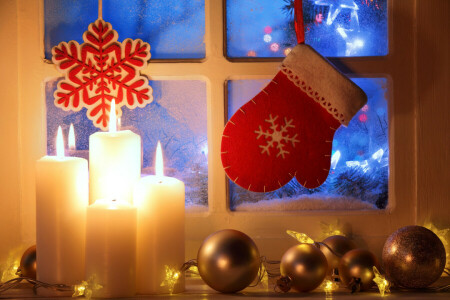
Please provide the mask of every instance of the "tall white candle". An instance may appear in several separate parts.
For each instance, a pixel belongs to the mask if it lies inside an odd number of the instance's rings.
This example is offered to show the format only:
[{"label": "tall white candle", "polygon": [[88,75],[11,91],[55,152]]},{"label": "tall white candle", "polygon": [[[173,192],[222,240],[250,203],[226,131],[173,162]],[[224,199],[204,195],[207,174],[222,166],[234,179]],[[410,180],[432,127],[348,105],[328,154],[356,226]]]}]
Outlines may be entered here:
[{"label": "tall white candle", "polygon": [[95,276],[98,283],[103,287],[94,292],[93,296],[98,297],[130,297],[135,295],[136,287],[135,274],[136,254],[136,208],[125,201],[115,200],[97,200],[94,204],[90,205],[87,209],[86,242],[86,278],[88,279]]},{"label": "tall white candle", "polygon": [[[135,204],[138,208],[137,254],[137,294],[156,294],[169,293],[168,286],[160,286],[165,278],[165,266],[178,269],[183,265],[185,258],[185,187],[183,182],[174,178],[163,176],[162,155],[159,141],[156,162],[156,176],[148,176],[140,179],[135,188],[134,195]],[[182,276],[172,292],[177,293],[184,291],[184,278]]]},{"label": "tall white candle", "polygon": [[114,99],[111,104],[111,109],[109,126],[110,132],[98,132],[91,135],[89,139],[89,160],[90,182],[90,203],[92,203],[97,199],[106,199],[115,197],[132,203],[132,196],[134,183],[139,180],[141,168],[141,141],[140,136],[128,130],[120,131],[116,131],[115,110]]},{"label": "tall white candle", "polygon": [[88,203],[88,164],[85,159],[74,157],[64,157],[64,147],[61,128],[58,128],[57,149],[57,156],[46,156],[37,161],[36,166],[36,236],[37,258],[37,279],[49,283],[77,284],[84,279],[85,237],[85,216]]}]

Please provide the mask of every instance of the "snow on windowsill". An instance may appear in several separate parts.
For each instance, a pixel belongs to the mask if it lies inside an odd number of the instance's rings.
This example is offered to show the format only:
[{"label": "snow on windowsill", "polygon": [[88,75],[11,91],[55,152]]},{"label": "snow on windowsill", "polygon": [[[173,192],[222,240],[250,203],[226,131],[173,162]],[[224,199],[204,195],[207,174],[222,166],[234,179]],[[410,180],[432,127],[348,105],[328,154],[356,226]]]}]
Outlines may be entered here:
[{"label": "snow on windowsill", "polygon": [[204,205],[198,204],[189,203],[185,208],[186,213],[201,213],[208,212],[208,206]]},{"label": "snow on windowsill", "polygon": [[312,195],[303,195],[299,197],[264,200],[252,203],[242,203],[237,205],[234,210],[237,211],[287,211],[310,210],[372,210],[377,209],[375,205],[354,198],[348,197],[318,194]]}]

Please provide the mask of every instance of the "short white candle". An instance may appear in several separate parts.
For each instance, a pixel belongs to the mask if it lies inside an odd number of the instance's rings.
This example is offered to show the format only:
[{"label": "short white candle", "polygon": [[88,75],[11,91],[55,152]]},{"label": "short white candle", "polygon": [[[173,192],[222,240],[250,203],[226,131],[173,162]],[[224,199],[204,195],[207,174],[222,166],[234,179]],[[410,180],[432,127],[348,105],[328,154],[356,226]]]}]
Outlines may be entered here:
[{"label": "short white candle", "polygon": [[88,165],[87,160],[75,157],[64,157],[64,147],[61,128],[59,128],[57,142],[57,156],[46,156],[37,161],[36,166],[36,236],[37,258],[37,279],[49,283],[78,284],[84,279],[85,223],[86,208],[88,204]]},{"label": "short white candle", "polygon": [[[163,172],[161,147],[158,141],[158,146],[156,162],[156,176],[149,176],[141,178],[137,184],[134,193],[134,200],[138,210],[137,253],[137,294],[156,294],[169,293],[168,286],[160,286],[165,278],[165,266],[178,269],[183,265],[185,258],[185,187],[183,182],[174,178],[163,176]],[[177,293],[184,291],[184,277],[181,277],[173,292]]]},{"label": "short white candle", "polygon": [[89,139],[89,161],[90,183],[90,204],[97,199],[108,199],[114,197],[127,201],[131,204],[132,200],[133,187],[135,183],[140,178],[141,166],[141,141],[140,136],[128,130],[120,131],[116,131],[115,108],[114,99],[111,104],[111,108],[109,126],[110,132],[98,132],[91,135]]},{"label": "short white candle", "polygon": [[130,297],[135,295],[136,287],[135,274],[136,254],[136,208],[125,201],[115,200],[97,200],[94,204],[90,205],[87,209],[86,242],[86,278],[88,279],[95,275],[98,284],[102,285],[102,288],[93,293],[93,297]]}]

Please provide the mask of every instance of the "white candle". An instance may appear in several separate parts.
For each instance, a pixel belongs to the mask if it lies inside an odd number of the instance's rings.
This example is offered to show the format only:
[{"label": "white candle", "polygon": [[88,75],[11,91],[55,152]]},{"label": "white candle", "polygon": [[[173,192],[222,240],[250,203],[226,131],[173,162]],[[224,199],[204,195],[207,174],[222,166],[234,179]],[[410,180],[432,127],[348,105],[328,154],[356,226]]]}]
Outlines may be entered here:
[{"label": "white candle", "polygon": [[87,208],[86,241],[86,278],[96,277],[98,284],[102,285],[102,288],[94,292],[93,297],[130,297],[135,295],[136,287],[135,274],[136,254],[136,208],[125,201],[116,200],[98,200]]},{"label": "white candle", "polygon": [[[134,193],[134,200],[138,210],[137,255],[137,294],[154,294],[169,293],[168,286],[160,286],[165,278],[165,266],[178,269],[183,265],[185,258],[185,188],[183,182],[174,178],[163,176],[162,155],[159,141],[156,162],[156,176],[148,176],[140,179],[136,186]],[[181,277],[173,292],[177,293],[184,291],[184,278]]]},{"label": "white candle", "polygon": [[61,128],[58,128],[57,149],[57,156],[46,156],[37,161],[36,166],[36,230],[37,264],[37,279],[49,283],[77,284],[84,279],[85,220],[86,208],[88,204],[88,164],[85,159],[74,157],[64,157],[64,147]]},{"label": "white candle", "polygon": [[120,131],[116,131],[115,110],[114,102],[112,100],[109,126],[110,132],[98,132],[91,135],[89,139],[89,161],[90,183],[90,204],[97,199],[110,199],[115,197],[132,203],[133,186],[140,177],[141,165],[141,141],[140,136],[128,130]]}]

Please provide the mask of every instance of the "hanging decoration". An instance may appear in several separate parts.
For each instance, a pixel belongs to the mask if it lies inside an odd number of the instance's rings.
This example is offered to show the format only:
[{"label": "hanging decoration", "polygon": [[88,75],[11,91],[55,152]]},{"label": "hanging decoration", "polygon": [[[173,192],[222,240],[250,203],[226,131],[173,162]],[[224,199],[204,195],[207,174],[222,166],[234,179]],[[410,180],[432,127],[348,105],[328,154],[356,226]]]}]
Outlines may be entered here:
[{"label": "hanging decoration", "polygon": [[444,270],[446,262],[446,254],[444,246],[440,239],[431,231],[421,226],[407,226],[401,228],[396,231],[387,239],[383,248],[382,259],[384,270],[388,279],[396,285],[406,288],[424,288],[435,282],[442,274]]},{"label": "hanging decoration", "polygon": [[303,186],[310,189],[318,187],[327,179],[330,168],[331,152],[334,134],[340,125],[347,126],[352,118],[367,101],[367,97],[362,90],[313,49],[304,43],[304,37],[301,0],[296,0],[295,4],[297,37],[299,44],[292,49],[281,64],[281,69],[267,86],[252,99],[237,110],[227,123],[223,132],[221,148],[221,157],[224,170],[231,181],[248,190],[256,192],[267,192],[275,190],[285,185],[294,177]]},{"label": "hanging decoration", "polygon": [[242,290],[251,284],[256,278],[261,265],[261,261],[258,249],[252,239],[245,234],[239,231],[230,229],[225,229],[212,234],[205,239],[198,251],[197,259],[198,269],[200,275],[207,285],[216,290],[223,293],[233,293]]},{"label": "hanging decoration", "polygon": [[83,108],[87,108],[87,116],[95,126],[103,130],[108,129],[110,103],[114,99],[116,103],[116,113],[119,118],[122,114],[121,106],[125,106],[131,109],[138,107],[144,107],[153,100],[152,89],[148,83],[148,79],[140,74],[140,70],[145,69],[150,58],[150,45],[139,39],[134,40],[127,38],[122,43],[118,42],[118,33],[113,29],[111,24],[102,20],[101,15],[101,1],[99,7],[99,19],[89,25],[88,29],[83,35],[84,43],[80,44],[75,41],[63,42],[52,48],[52,60],[58,70],[66,77],[58,83],[58,87],[54,93],[54,105],[66,111],[78,111]]}]

